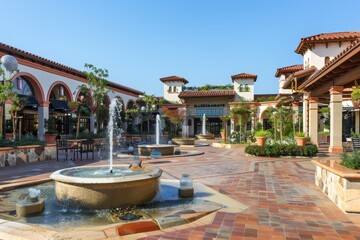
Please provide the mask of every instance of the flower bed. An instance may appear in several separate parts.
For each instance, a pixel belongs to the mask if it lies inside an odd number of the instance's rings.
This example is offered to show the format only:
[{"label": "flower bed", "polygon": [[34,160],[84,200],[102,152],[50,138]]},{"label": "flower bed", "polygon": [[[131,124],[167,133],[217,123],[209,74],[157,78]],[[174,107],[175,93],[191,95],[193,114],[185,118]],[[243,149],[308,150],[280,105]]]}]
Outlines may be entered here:
[{"label": "flower bed", "polygon": [[286,156],[300,156],[311,157],[315,156],[318,151],[317,147],[314,145],[296,146],[298,145],[285,145],[276,144],[272,145],[268,145],[262,146],[251,145],[246,147],[245,149],[245,153],[257,156],[265,156],[269,157]]}]

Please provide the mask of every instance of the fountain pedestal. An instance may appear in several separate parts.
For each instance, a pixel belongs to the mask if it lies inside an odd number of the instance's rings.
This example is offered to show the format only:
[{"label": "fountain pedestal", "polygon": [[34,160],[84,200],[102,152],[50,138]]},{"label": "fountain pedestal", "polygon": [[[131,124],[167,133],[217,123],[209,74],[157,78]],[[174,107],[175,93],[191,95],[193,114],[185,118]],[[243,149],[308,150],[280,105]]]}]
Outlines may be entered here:
[{"label": "fountain pedestal", "polygon": [[25,217],[32,214],[39,213],[43,211],[45,207],[45,199],[43,198],[39,198],[36,202],[32,202],[24,200],[16,203],[16,212],[17,216]]},{"label": "fountain pedestal", "polygon": [[151,151],[155,149],[158,150],[161,154],[161,156],[172,155],[174,154],[174,148],[178,145],[166,144],[158,144],[160,145],[153,144],[150,144],[146,145],[138,145],[138,151],[140,156],[150,156]]}]

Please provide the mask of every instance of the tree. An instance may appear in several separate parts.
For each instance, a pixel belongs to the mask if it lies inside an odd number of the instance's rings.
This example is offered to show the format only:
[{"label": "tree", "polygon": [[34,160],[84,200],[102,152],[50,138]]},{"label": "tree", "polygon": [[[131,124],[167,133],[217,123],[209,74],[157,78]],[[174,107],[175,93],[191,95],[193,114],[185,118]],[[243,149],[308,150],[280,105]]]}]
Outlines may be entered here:
[{"label": "tree", "polygon": [[145,92],[142,98],[141,96],[141,98],[137,100],[145,103],[145,105],[141,107],[141,111],[143,112],[142,119],[142,120],[147,122],[147,128],[149,134],[150,128],[150,120],[152,120],[153,119],[152,112],[156,106],[157,99],[156,99],[155,95],[147,95]]},{"label": "tree", "polygon": [[228,124],[227,123],[230,119],[230,117],[226,115],[222,115],[224,116],[220,116],[220,119],[223,123],[224,130],[225,136],[225,144],[227,141],[227,130],[228,132],[227,128]]},{"label": "tree", "polygon": [[[0,61],[0,75],[2,79],[3,83],[0,87],[0,104],[3,104],[3,107],[5,107],[6,100],[11,102],[9,113],[10,113],[12,118],[13,133],[13,137],[15,140],[16,136],[16,128],[18,121],[19,117],[18,116],[18,112],[22,110],[26,105],[27,103],[27,99],[18,97],[18,93],[17,90],[14,86],[12,78],[17,71],[10,71],[5,68],[4,70],[2,63]],[[3,136],[3,131],[5,131],[6,130],[1,127],[1,136]],[[21,138],[21,132],[19,132],[19,138]],[[2,122],[0,126],[3,126]],[[4,119],[3,117],[2,120]]]},{"label": "tree", "polygon": [[185,118],[186,114],[184,110],[174,109],[167,108],[163,108],[163,112],[165,116],[173,125],[172,131],[170,131],[174,134],[176,134],[177,131],[179,126],[183,121]]},{"label": "tree", "polygon": [[240,103],[239,105],[231,109],[230,113],[230,117],[234,120],[234,123],[239,125],[240,127],[240,132],[242,136],[240,136],[240,141],[242,138],[243,135],[244,137],[245,143],[247,140],[246,125],[250,118],[253,114],[253,111],[248,104],[244,103]]},{"label": "tree", "polygon": [[84,73],[87,77],[88,82],[88,86],[86,90],[88,92],[90,92],[90,96],[91,96],[93,101],[92,102],[91,110],[95,113],[96,113],[97,131],[101,130],[100,129],[100,124],[102,117],[106,116],[107,115],[103,113],[103,107],[101,107],[104,103],[104,99],[109,90],[107,83],[108,81],[105,79],[109,77],[108,70],[95,67],[94,65],[85,63],[85,68],[88,70],[84,71]]}]

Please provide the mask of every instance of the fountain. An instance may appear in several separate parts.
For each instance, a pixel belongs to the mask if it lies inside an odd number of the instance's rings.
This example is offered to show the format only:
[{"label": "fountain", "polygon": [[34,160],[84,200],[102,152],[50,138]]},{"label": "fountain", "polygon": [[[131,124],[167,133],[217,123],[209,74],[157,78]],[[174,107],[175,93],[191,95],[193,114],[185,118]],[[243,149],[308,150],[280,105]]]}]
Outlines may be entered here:
[{"label": "fountain", "polygon": [[151,200],[155,197],[159,189],[160,182],[160,178],[162,171],[153,167],[145,167],[141,166],[141,162],[137,162],[136,166],[123,165],[113,165],[113,139],[114,119],[116,116],[117,99],[113,99],[110,104],[109,137],[110,154],[109,161],[109,166],[88,166],[76,167],[58,170],[50,176],[55,182],[56,196],[59,202],[70,201],[75,203],[79,203],[86,208],[94,208],[98,209],[111,208],[141,204]]},{"label": "fountain", "polygon": [[209,133],[206,133],[206,116],[207,115],[203,114],[202,121],[202,132],[203,133],[196,135],[197,138],[201,140],[205,140],[214,138],[213,134]]},{"label": "fountain", "polygon": [[157,151],[155,152],[160,153],[161,156],[172,155],[174,154],[174,149],[176,145],[170,144],[160,144],[160,122],[161,124],[160,116],[158,113],[156,116],[156,139],[155,144],[151,144],[139,145],[138,146],[139,155],[144,156],[151,156],[152,151]]},{"label": "fountain", "polygon": [[44,210],[45,206],[45,199],[43,198],[39,198],[40,190],[33,188],[29,188],[28,191],[28,195],[24,197],[25,198],[21,200],[16,203],[16,212],[17,216],[25,217],[31,215],[42,212]]}]

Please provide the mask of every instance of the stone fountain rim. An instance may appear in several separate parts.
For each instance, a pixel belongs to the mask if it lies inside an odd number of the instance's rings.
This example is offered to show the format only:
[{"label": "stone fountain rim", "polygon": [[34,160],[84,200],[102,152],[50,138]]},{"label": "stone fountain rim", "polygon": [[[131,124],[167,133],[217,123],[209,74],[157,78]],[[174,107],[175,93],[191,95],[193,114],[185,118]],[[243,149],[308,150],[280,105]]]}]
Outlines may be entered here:
[{"label": "stone fountain rim", "polygon": [[142,145],[138,145],[138,147],[142,148],[146,147],[144,148],[163,148],[172,147],[176,147],[180,145],[172,144],[157,144],[159,145],[155,144],[144,144]]},{"label": "stone fountain rim", "polygon": [[[92,178],[78,177],[68,176],[61,174],[62,171],[75,169],[94,168],[108,167],[108,165],[99,165],[97,166],[81,166],[61,169],[54,172],[49,177],[55,181],[68,183],[81,184],[105,184],[122,183],[138,181],[146,180],[151,179],[158,178],[162,175],[162,170],[150,166],[144,167],[140,170],[146,170],[149,172],[137,175],[124,176],[97,178]],[[122,164],[120,165],[114,165],[113,168],[120,167],[130,167],[126,164]]]}]

